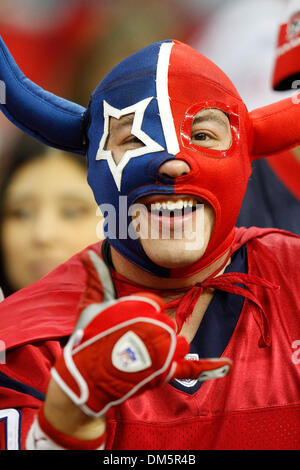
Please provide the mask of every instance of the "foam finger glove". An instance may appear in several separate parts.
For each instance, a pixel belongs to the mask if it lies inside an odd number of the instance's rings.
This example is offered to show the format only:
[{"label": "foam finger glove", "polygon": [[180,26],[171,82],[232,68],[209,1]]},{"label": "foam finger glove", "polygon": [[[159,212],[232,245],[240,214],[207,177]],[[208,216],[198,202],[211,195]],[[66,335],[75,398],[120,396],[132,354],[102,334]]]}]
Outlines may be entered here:
[{"label": "foam finger glove", "polygon": [[231,362],[227,359],[203,360],[190,360],[184,359],[190,347],[185,339],[176,335],[174,322],[165,314],[163,301],[157,296],[147,293],[141,293],[118,299],[114,299],[114,290],[107,267],[94,252],[89,252],[83,260],[87,273],[87,286],[80,305],[80,315],[75,329],[60,358],[52,370],[52,377],[64,391],[86,414],[96,417],[104,415],[108,409],[149,388],[159,386],[175,378],[183,378],[205,380],[209,378],[223,377],[230,370]]}]

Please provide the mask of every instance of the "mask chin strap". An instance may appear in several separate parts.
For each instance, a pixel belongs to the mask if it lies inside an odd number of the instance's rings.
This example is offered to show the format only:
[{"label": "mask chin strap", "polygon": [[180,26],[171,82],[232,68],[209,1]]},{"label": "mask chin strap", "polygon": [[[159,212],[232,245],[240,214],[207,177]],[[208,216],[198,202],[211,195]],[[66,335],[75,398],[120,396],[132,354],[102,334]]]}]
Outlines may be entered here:
[{"label": "mask chin strap", "polygon": [[300,144],[300,99],[297,94],[293,96],[267,106],[254,110],[249,113],[250,120],[252,124],[253,142],[251,156],[251,161],[261,158],[270,156],[282,151],[295,147]]},{"label": "mask chin strap", "polygon": [[82,154],[86,153],[83,130],[83,126],[86,112],[86,108],[57,96],[44,90],[25,77],[17,65],[0,36],[0,83],[1,87],[0,106],[2,111],[9,120],[22,130],[47,145],[67,151]]}]

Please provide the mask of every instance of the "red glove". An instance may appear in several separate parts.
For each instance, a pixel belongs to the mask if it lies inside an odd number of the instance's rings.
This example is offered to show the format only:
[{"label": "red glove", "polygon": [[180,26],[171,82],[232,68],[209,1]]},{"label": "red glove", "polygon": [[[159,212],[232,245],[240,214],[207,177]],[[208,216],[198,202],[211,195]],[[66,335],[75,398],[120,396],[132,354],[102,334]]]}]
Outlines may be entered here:
[{"label": "red glove", "polygon": [[222,377],[228,373],[232,362],[227,359],[201,360],[190,360],[184,359],[190,348],[185,338],[176,335],[174,322],[165,314],[163,301],[157,296],[143,292],[115,300],[114,288],[108,269],[101,259],[91,250],[82,260],[88,273],[87,285],[79,309],[81,313],[73,334],[65,348],[63,354],[52,370],[52,376],[57,383],[72,400],[76,404],[87,414],[96,417],[103,415],[110,407],[121,403],[130,397],[150,388],[159,386],[175,378],[183,378],[203,380]]}]

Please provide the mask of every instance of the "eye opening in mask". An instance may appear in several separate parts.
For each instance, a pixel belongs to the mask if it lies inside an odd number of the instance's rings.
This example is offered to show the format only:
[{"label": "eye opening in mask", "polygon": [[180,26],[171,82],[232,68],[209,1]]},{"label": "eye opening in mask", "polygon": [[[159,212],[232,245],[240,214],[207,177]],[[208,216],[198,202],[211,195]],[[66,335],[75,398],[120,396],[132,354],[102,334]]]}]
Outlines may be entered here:
[{"label": "eye opening in mask", "polygon": [[118,119],[110,115],[109,122],[109,129],[107,137],[104,146],[104,150],[111,150],[113,158],[116,164],[120,162],[125,152],[129,150],[133,150],[137,148],[144,147],[145,145],[137,136],[132,133],[132,128],[133,124],[134,114],[130,113],[121,117]]},{"label": "eye opening in mask", "polygon": [[239,139],[239,120],[237,110],[224,104],[213,102],[215,103],[198,103],[191,106],[187,111],[181,125],[181,139],[183,146],[210,157],[223,158],[229,156],[233,151],[236,146]]}]

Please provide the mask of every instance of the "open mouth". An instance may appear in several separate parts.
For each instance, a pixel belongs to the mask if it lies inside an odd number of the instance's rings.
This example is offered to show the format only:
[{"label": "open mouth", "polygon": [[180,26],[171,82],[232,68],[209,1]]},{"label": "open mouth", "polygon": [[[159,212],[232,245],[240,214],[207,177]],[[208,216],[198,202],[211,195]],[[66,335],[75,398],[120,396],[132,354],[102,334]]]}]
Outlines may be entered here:
[{"label": "open mouth", "polygon": [[202,234],[204,221],[204,209],[207,202],[199,197],[191,195],[183,194],[153,194],[139,199],[136,204],[143,207],[137,209],[138,216],[133,217],[134,226],[142,239],[165,239],[170,240],[177,239],[192,239],[197,233]]},{"label": "open mouth", "polygon": [[186,200],[180,199],[176,201],[172,201],[168,200],[164,202],[159,201],[151,204],[151,208],[147,207],[148,212],[152,212],[150,213],[157,216],[168,217],[182,217],[189,214],[193,212],[197,209],[197,201],[193,199]]},{"label": "open mouth", "polygon": [[144,205],[147,209],[148,213],[152,216],[161,217],[176,218],[180,218],[185,217],[191,214],[201,207],[204,203],[203,199],[198,199],[193,196],[187,195],[152,195],[147,197],[146,197],[139,200],[139,203]]}]

